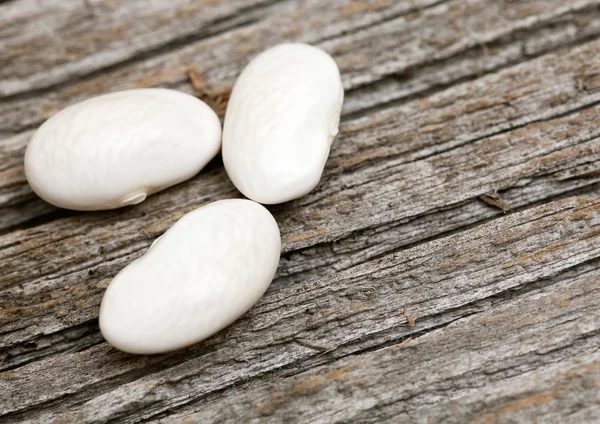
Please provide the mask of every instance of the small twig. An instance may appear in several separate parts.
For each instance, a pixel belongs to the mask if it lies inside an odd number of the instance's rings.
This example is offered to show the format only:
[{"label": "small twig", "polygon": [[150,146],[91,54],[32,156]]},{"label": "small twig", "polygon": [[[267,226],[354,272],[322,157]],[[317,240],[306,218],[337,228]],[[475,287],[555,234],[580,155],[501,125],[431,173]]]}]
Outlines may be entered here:
[{"label": "small twig", "polygon": [[504,212],[510,211],[512,209],[509,205],[498,198],[495,198],[489,195],[480,195],[480,199],[489,205],[493,206],[500,209]]}]

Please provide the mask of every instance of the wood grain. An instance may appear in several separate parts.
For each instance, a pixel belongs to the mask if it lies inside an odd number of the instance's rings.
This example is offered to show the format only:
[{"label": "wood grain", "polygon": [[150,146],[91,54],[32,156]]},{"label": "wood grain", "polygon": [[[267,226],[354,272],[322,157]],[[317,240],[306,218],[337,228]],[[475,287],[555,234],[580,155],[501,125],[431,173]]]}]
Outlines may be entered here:
[{"label": "wood grain", "polygon": [[[574,80],[574,70],[562,67],[565,73],[550,81],[539,76],[542,71],[555,75],[552,63],[560,63],[555,56],[526,63],[517,72],[508,70],[472,84],[458,86],[428,99],[378,113],[344,125],[340,139],[335,146],[321,184],[313,193],[288,205],[272,208],[281,227],[285,256],[278,275],[299,282],[309,274],[331,273],[384,253],[502,213],[500,209],[482,203],[479,196],[501,192],[506,203],[518,207],[598,182],[599,176],[587,176],[599,167],[598,106],[594,106],[600,93],[578,92]],[[3,348],[27,341],[29,337],[48,333],[47,325],[55,332],[95,318],[102,287],[93,288],[103,279],[110,278],[129,261],[141,255],[153,240],[185,213],[209,201],[237,195],[221,167],[217,167],[169,191],[170,196],[154,196],[140,206],[115,212],[82,214],[5,235],[0,242],[5,259],[0,276],[0,305],[10,304],[29,311],[25,320],[10,312],[2,322],[9,334],[0,338]],[[34,307],[46,302],[53,291],[65,286],[84,291],[85,302],[75,304],[61,294],[53,303],[66,307],[59,313],[54,309]],[[575,63],[584,62],[592,64],[599,45],[594,42],[574,51]],[[556,90],[571,90],[573,99],[555,108],[540,108],[555,96]],[[531,98],[519,91],[519,99],[507,110],[504,104],[506,96],[524,88],[532,93]],[[552,83],[547,93],[534,84],[534,80]],[[482,90],[479,85],[486,81],[498,91]],[[323,252],[329,243],[336,243],[336,248],[328,253]],[[438,125],[445,120],[452,120],[452,125]],[[547,119],[535,116],[540,109]],[[416,114],[407,120],[404,111]]]},{"label": "wood grain", "polygon": [[[189,44],[182,48],[121,66],[109,72],[93,73],[82,82],[75,81],[62,87],[33,96],[19,97],[0,102],[0,164],[4,164],[0,172],[0,229],[53,213],[55,209],[37,199],[26,184],[22,166],[22,155],[33,128],[60,109],[91,96],[119,89],[153,86],[167,86],[194,93],[223,113],[222,97],[227,95],[237,75],[250,56],[273,44],[286,40],[312,41],[333,54],[341,68],[346,90],[345,115],[356,115],[359,111],[417,96],[523,61],[552,49],[588,39],[600,32],[600,10],[597,1],[573,2],[565,6],[558,2],[546,2],[543,14],[535,15],[540,5],[527,6],[528,1],[515,10],[513,2],[455,0],[415,12],[404,2],[392,2],[394,10],[374,8],[381,17],[365,28],[364,12],[349,14],[354,9],[343,2],[335,8],[326,7],[327,14],[308,11],[294,3],[266,18],[264,22]],[[314,14],[324,20],[319,27],[303,26],[292,36],[285,36],[286,29],[301,16]],[[194,90],[189,81],[189,73],[201,75],[205,88]],[[422,42],[433,36],[454,41],[450,44],[437,42]],[[322,28],[327,22],[327,37],[321,42],[317,36],[323,34]],[[504,20],[489,18],[496,15],[504,16]]]},{"label": "wood grain", "polygon": [[461,317],[441,328],[407,337],[372,351],[350,355],[283,380],[266,380],[256,385],[233,388],[203,405],[185,406],[185,411],[159,420],[163,423],[178,422],[251,422],[396,422],[429,423],[433,422],[490,424],[500,422],[593,422],[598,418],[600,398],[597,388],[600,381],[599,327],[600,317],[597,310],[589,302],[600,302],[597,280],[599,274],[586,266],[554,276],[551,280],[512,293],[510,303],[496,296],[483,308]]},{"label": "wood grain", "polygon": [[[376,1],[371,4],[346,0],[328,3],[316,1],[278,2],[271,0],[236,0],[232,1],[210,0],[140,1],[101,0],[81,1],[48,1],[43,11],[37,10],[37,1],[23,0],[15,4],[3,6],[7,13],[0,13],[0,27],[9,29],[0,46],[4,48],[4,64],[1,73],[0,95],[11,96],[58,85],[86,75],[130,62],[142,61],[150,56],[164,56],[172,51],[213,38],[223,40],[250,27],[264,29],[269,22],[286,23],[286,27],[272,28],[280,37],[294,38],[302,32],[327,37],[369,26],[386,19],[412,13],[440,2],[435,0]],[[11,32],[8,27],[14,25],[16,21],[23,25],[20,31]],[[213,52],[214,57],[220,56],[220,52]]]},{"label": "wood grain", "polygon": [[[498,367],[510,365],[505,356],[528,363],[526,352],[536,358],[531,367],[552,361],[556,354],[543,355],[544,347],[553,352],[568,340],[591,337],[589,349],[597,348],[599,321],[595,303],[587,303],[586,292],[597,296],[598,261],[600,257],[600,203],[595,199],[573,198],[545,205],[490,222],[474,229],[378,259],[334,276],[297,285],[281,285],[271,290],[250,313],[229,328],[194,348],[169,355],[137,357],[120,353],[102,344],[79,353],[65,354],[2,373],[0,388],[6,395],[0,404],[1,410],[15,420],[93,422],[129,422],[153,416],[214,394],[219,399],[223,390],[262,375],[267,380],[276,380],[351,355],[403,341],[414,335],[441,328],[466,316],[483,312],[491,329],[481,335],[484,349],[480,360],[470,361],[470,356],[457,356],[443,346],[454,339],[453,332],[444,335],[446,342],[439,344],[439,349],[423,348],[460,376],[467,372],[452,364],[459,358],[485,375]],[[533,316],[529,323],[521,324],[538,337],[539,343],[518,343],[519,335],[514,336],[515,348],[502,351],[490,343],[503,344],[502,337],[514,314],[516,321]],[[551,309],[537,317],[535,312],[519,311],[519,302],[526,302],[532,289],[543,289],[556,298]],[[557,328],[549,335],[531,324],[552,328],[556,320],[566,320],[572,331]],[[586,298],[572,306],[575,318],[585,317],[579,322],[560,308],[578,295]],[[468,331],[461,337],[467,349],[479,346]],[[422,369],[411,370],[421,375],[435,368],[425,360]],[[407,324],[407,311],[415,318],[414,328]],[[550,289],[554,284],[565,285],[574,290]],[[271,409],[258,405],[259,416]],[[515,376],[526,372],[516,365]],[[559,354],[572,359],[568,349]],[[68,409],[65,415],[57,414],[57,409]],[[505,317],[497,324],[490,318]],[[445,372],[433,373],[444,380]],[[503,301],[518,299],[502,306]]]},{"label": "wood grain", "polygon": [[[538,0],[274,1],[264,0],[143,2],[111,0],[53,1],[14,0],[0,3],[0,394],[1,422],[354,422],[593,423],[600,414],[598,390],[600,239],[600,0],[548,1]],[[182,215],[210,201],[239,196],[217,158],[195,178],[153,196],[140,205],[110,212],[84,213],[56,209],[37,198],[26,183],[23,170],[23,150],[37,126],[65,106],[108,91],[162,85],[198,95],[222,115],[235,78],[251,57],[269,46],[286,40],[312,42],[332,54],[341,69],[346,95],[340,134],[334,143],[321,183],[312,193],[291,203],[270,207],[281,228],[283,251],[276,279],[258,305],[228,329],[191,348],[165,355],[137,357],[117,352],[104,342],[97,328],[98,304],[109,280]]]}]

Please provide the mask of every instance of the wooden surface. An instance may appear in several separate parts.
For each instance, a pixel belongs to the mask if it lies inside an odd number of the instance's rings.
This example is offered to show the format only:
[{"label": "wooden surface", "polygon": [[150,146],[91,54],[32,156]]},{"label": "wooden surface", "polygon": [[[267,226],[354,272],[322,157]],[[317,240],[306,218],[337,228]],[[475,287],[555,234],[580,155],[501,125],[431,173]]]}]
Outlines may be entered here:
[{"label": "wooden surface", "polygon": [[[597,423],[600,412],[600,0],[371,0],[367,1],[153,0],[7,0],[0,2],[0,422],[105,423],[284,422]],[[341,127],[319,186],[302,199],[270,208],[281,227],[283,250],[277,277],[262,300],[238,322],[201,344],[166,355],[140,357],[117,352],[102,341],[97,322],[99,302],[110,279],[185,213],[211,201],[238,196],[218,158],[193,179],[149,198],[140,205],[110,212],[82,213],[56,209],[34,196],[23,175],[23,154],[27,141],[42,122],[61,108],[95,95],[126,88],[161,86],[196,94],[222,115],[235,77],[254,54],[285,40],[309,41],[331,53],[341,69],[346,95]]]}]

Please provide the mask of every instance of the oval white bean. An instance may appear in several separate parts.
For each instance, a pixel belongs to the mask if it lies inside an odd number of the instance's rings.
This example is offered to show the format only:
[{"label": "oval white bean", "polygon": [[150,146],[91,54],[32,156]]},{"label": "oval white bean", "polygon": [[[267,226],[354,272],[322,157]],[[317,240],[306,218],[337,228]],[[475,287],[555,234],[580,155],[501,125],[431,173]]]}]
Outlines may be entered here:
[{"label": "oval white bean", "polygon": [[111,209],[142,202],[147,196],[195,176],[219,151],[221,138],[221,127],[219,119],[212,109],[195,97],[178,91],[163,89],[139,89],[112,93],[87,100],[64,109],[45,122],[34,135],[27,148],[25,156],[25,170],[28,181],[35,192],[46,201],[60,207],[78,210],[92,210]]},{"label": "oval white bean", "polygon": [[150,354],[171,351],[201,341],[227,326],[251,308],[263,294],[273,279],[280,257],[280,234],[276,221],[262,205],[248,200],[234,199],[218,201],[195,210],[185,215],[154,243],[144,255],[124,268],[110,283],[101,304],[100,315],[100,328],[104,337],[113,346],[129,353]]},{"label": "oval white bean", "polygon": [[260,54],[244,69],[234,86],[226,112],[223,134],[223,159],[228,175],[239,190],[250,199],[267,204],[280,203],[300,197],[308,193],[318,184],[329,153],[331,143],[337,134],[344,93],[338,68],[333,59],[320,49],[304,44],[282,44]]}]

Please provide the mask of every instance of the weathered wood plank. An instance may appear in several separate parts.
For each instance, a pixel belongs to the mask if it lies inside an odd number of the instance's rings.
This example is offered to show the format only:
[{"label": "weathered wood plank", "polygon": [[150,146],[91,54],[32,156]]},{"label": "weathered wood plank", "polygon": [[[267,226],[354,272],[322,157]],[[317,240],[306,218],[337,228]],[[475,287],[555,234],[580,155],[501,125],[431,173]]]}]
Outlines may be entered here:
[{"label": "weathered wood plank", "polygon": [[90,0],[48,1],[42,7],[35,0],[22,0],[9,5],[0,6],[0,49],[3,53],[0,60],[0,98],[42,89],[72,80],[131,60],[143,60],[153,55],[159,55],[219,34],[229,33],[238,28],[260,23],[288,24],[275,29],[280,37],[289,38],[301,33],[310,33],[324,38],[371,25],[389,18],[411,13],[441,2],[440,0],[412,0],[364,2],[345,0],[331,2],[313,1],[279,2],[271,0],[200,0],[148,1]]},{"label": "weathered wood plank", "polygon": [[161,423],[201,422],[222,423],[250,422],[255,423],[305,422],[320,423],[380,422],[433,423],[466,423],[489,424],[501,422],[595,423],[600,415],[600,351],[600,314],[596,306],[600,301],[599,272],[597,268],[584,267],[556,276],[542,287],[512,294],[510,303],[494,299],[485,310],[455,321],[444,327],[368,353],[356,354],[280,381],[269,379],[255,387],[234,388],[226,393],[189,407],[197,413],[184,412],[161,419]]},{"label": "weathered wood plank", "polygon": [[[224,396],[222,390],[262,375],[267,383],[348,356],[378,347],[435,329],[474,313],[483,312],[480,317],[461,322],[447,331],[435,333],[416,343],[417,355],[405,356],[403,348],[384,351],[401,360],[424,367],[393,367],[397,375],[407,374],[405,389],[390,398],[387,415],[405,407],[410,411],[420,405],[417,393],[430,382],[437,381],[424,395],[431,393],[427,407],[452,378],[468,387],[468,382],[493,383],[520,375],[538,366],[549,366],[555,361],[596,351],[600,324],[593,299],[600,296],[596,282],[600,255],[600,202],[597,198],[571,198],[508,216],[465,232],[384,257],[336,275],[304,284],[273,287],[252,311],[228,329],[187,351],[152,357],[135,357],[117,352],[103,344],[84,351],[43,360],[1,374],[0,389],[6,395],[0,402],[7,423],[27,419],[36,421],[129,422],[150,418],[173,408],[179,408],[212,394],[213,402]],[[394,358],[383,352],[385,362],[373,381],[390,373]],[[259,414],[285,406],[277,403],[258,410]],[[406,403],[397,401],[412,393],[418,398]],[[459,354],[472,348],[472,359]],[[408,324],[407,313],[415,319],[414,327]],[[467,395],[469,390],[459,388],[458,395]],[[359,404],[348,413],[361,413]],[[386,390],[378,401],[385,405]],[[361,361],[367,368],[374,360]],[[503,343],[511,348],[498,350]],[[564,369],[574,369],[567,361]],[[518,342],[527,336],[529,343]],[[481,327],[488,328],[486,338]]]},{"label": "weathered wood plank", "polygon": [[[411,15],[403,14],[361,30],[358,24],[349,28],[347,22],[354,22],[339,11],[323,24],[330,23],[331,28],[323,41],[323,31],[302,27],[293,38],[284,36],[288,27],[300,21],[305,9],[294,6],[272,19],[191,44],[179,49],[96,76],[80,83],[71,84],[31,98],[17,99],[0,103],[0,111],[3,118],[0,134],[15,132],[37,125],[61,108],[90,96],[121,89],[162,85],[167,85],[191,91],[188,81],[189,67],[198,67],[207,90],[217,92],[230,89],[240,70],[252,55],[288,38],[315,43],[334,55],[342,71],[345,89],[350,90],[392,75],[397,75],[435,61],[444,60],[472,50],[491,61],[505,63],[515,58],[515,53],[506,57],[494,57],[493,43],[510,44],[502,41],[505,37],[509,39],[521,31],[543,29],[547,32],[553,24],[561,27],[557,35],[566,37],[567,42],[598,34],[598,0],[578,0],[567,4],[527,0],[515,9],[513,1],[472,0],[468,2],[452,0]],[[525,55],[545,50],[542,46],[528,45],[520,41],[512,44],[512,50],[524,50]],[[466,61],[467,68],[477,67],[476,74],[485,70],[480,61]],[[546,46],[551,47],[561,44],[548,37]],[[491,44],[491,51],[485,51],[486,44]],[[473,69],[465,71],[473,76]]]},{"label": "weathered wood plank", "polygon": [[[354,19],[331,19],[345,23],[328,25],[331,38],[320,44],[338,59],[347,88],[351,88],[346,97],[345,115],[383,103],[400,100],[488,72],[525,60],[548,50],[584,40],[600,33],[600,9],[592,2],[570,5],[566,10],[558,3],[551,4],[559,9],[543,8],[548,12],[532,18],[527,14],[539,6],[518,12],[511,6],[510,22],[490,21],[488,14],[477,13],[481,8],[493,14],[499,2],[478,2],[467,3],[456,1],[434,7],[414,15],[403,14],[390,20],[383,19],[384,23],[367,30],[346,33]],[[185,49],[102,75],[89,81],[24,100],[0,103],[0,114],[7,126],[0,125],[0,133],[38,125],[44,119],[62,107],[90,96],[117,89],[153,85],[168,85],[187,91],[193,90],[187,80],[187,73],[198,64],[212,63],[202,74],[205,86],[197,94],[211,103],[222,113],[224,104],[219,93],[227,93],[249,53],[245,51],[230,51],[240,39],[258,51],[282,38],[268,33],[273,30],[260,26],[249,31],[244,29],[233,42],[229,33],[213,40],[203,40],[190,52]],[[0,171],[0,230],[57,210],[35,197],[29,188],[23,175],[22,156],[30,131],[0,141],[0,163],[6,163]],[[393,53],[404,60],[391,66],[385,65],[385,73],[376,75],[361,63],[387,63]],[[309,25],[294,36],[301,40],[315,41],[323,34]],[[436,28],[436,37],[456,41],[451,45],[440,43],[421,43],[413,41],[432,36],[429,28]],[[284,29],[291,18],[284,13],[280,27]],[[385,37],[397,44],[394,48],[378,40]],[[211,54],[217,49],[230,49],[215,57]],[[463,28],[458,34],[456,27]]]},{"label": "weathered wood plank", "polygon": [[[535,420],[593,422],[600,412],[598,374],[600,242],[600,0],[549,1],[527,0],[273,1],[269,0],[199,1],[49,1],[15,0],[0,3],[0,232],[0,416],[3,422],[271,421],[374,422],[527,422]],[[281,225],[284,252],[276,279],[262,301],[236,324],[199,345],[167,355],[133,358],[104,344],[97,328],[98,305],[106,284],[127,263],[137,257],[182,214],[212,200],[238,196],[217,160],[192,180],[157,195],[138,206],[117,211],[86,214],[56,210],[35,197],[24,180],[22,155],[33,129],[59,109],[93,95],[133,87],[166,86],[197,94],[222,113],[233,81],[250,56],[282,40],[309,41],[325,49],[338,61],[347,93],[342,127],[319,187],[304,199],[270,208]]]},{"label": "weathered wood plank", "polygon": [[0,40],[0,95],[7,96],[42,88],[102,69],[191,35],[202,38],[238,25],[256,20],[257,13],[265,13],[269,9],[264,6],[274,2],[253,0],[222,2],[214,1],[192,2],[188,0],[177,0],[167,3],[159,1],[87,1],[83,0],[47,1],[41,8],[38,1],[23,0],[14,3],[0,6],[0,31],[3,36]]},{"label": "weathered wood plank", "polygon": [[[420,101],[386,110],[367,118],[345,124],[321,185],[315,192],[291,204],[273,208],[282,231],[285,254],[278,272],[281,281],[302,281],[313,275],[326,275],[409,245],[497,215],[502,211],[481,201],[480,196],[499,191],[511,207],[521,207],[600,181],[593,172],[600,168],[600,141],[598,92],[580,91],[574,82],[582,62],[594,67],[600,42],[592,42],[568,55],[551,55],[433,96],[426,102]],[[61,340],[60,332],[95,319],[103,285],[131,260],[141,255],[153,240],[184,213],[212,200],[236,195],[222,168],[215,168],[169,191],[169,196],[154,196],[142,205],[114,212],[82,214],[0,237],[0,248],[5,260],[0,265],[0,304],[5,310],[0,319],[0,344],[5,366],[11,367],[30,359],[33,350],[41,355],[56,352],[48,347],[48,337]],[[567,101],[552,108],[545,107],[558,93],[566,93]],[[515,96],[508,110],[503,106],[508,96]]]}]

